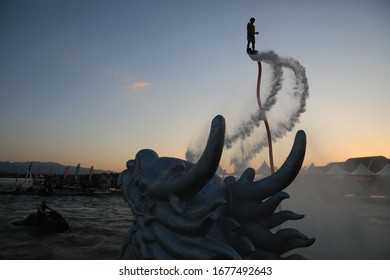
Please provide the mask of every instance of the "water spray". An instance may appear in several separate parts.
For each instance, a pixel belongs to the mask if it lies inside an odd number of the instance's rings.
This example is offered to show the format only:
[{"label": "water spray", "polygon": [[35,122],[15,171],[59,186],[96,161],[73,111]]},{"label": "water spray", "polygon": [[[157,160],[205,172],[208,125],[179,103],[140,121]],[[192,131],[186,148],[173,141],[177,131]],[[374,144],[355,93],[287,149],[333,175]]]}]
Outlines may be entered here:
[{"label": "water spray", "polygon": [[[258,62],[259,69],[256,94],[257,96],[258,109],[254,112],[246,116],[236,128],[225,137],[225,148],[229,151],[239,140],[242,143],[240,151],[233,154],[230,160],[235,169],[242,171],[248,166],[248,162],[252,159],[268,145],[269,149],[271,173],[274,173],[272,142],[285,136],[286,133],[291,131],[299,121],[300,116],[306,109],[306,101],[309,95],[308,88],[308,84],[305,69],[298,61],[290,57],[281,57],[272,51],[258,53],[250,56],[251,60]],[[278,94],[281,90],[283,85],[283,70],[285,67],[293,72],[293,80],[292,97],[298,102],[297,106],[291,108],[292,112],[287,121],[277,122],[273,127],[272,136],[266,116],[271,110],[276,103]],[[269,93],[262,104],[260,100],[260,88],[262,73],[262,62],[269,64],[272,68],[272,74],[269,89]],[[267,131],[267,140],[256,141],[255,145],[243,145],[244,141],[252,135],[263,122]],[[204,144],[204,140],[192,144],[188,148],[186,154],[187,161],[194,162],[200,157]]]}]

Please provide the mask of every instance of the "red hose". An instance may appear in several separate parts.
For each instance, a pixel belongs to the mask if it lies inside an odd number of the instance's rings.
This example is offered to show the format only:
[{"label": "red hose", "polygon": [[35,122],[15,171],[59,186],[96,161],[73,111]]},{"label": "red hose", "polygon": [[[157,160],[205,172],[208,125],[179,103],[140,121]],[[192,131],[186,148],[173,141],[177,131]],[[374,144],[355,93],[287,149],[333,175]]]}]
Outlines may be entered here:
[{"label": "red hose", "polygon": [[[270,128],[267,119],[265,115],[264,117],[264,123],[266,128],[268,141],[269,153],[269,157],[271,173],[272,174],[275,172],[273,158],[272,140]],[[260,97],[260,85],[262,73],[262,66],[260,61],[258,61],[258,71],[257,90],[257,100],[260,111],[262,108]]]}]

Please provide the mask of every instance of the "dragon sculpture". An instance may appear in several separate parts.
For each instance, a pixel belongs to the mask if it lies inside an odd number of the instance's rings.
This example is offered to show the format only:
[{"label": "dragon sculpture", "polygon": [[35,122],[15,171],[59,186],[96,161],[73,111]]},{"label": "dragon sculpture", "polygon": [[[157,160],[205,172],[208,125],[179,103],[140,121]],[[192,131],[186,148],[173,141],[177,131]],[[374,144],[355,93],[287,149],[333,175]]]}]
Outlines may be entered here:
[{"label": "dragon sculpture", "polygon": [[261,180],[254,182],[255,172],[252,168],[246,169],[238,180],[231,176],[223,180],[215,174],[223,151],[225,134],[225,119],[221,116],[216,116],[212,122],[209,137],[204,152],[196,164],[175,158],[161,157],[152,150],[145,149],[138,152],[135,159],[127,161],[127,169],[120,174],[118,182],[122,189],[125,199],[130,206],[134,215],[134,221],[127,235],[121,250],[121,258],[126,259],[297,259],[304,258],[298,254],[284,255],[289,251],[296,248],[311,246],[316,239],[307,237],[295,229],[287,228],[276,230],[274,229],[286,221],[300,219],[305,216],[288,211],[274,212],[281,201],[289,197],[283,190],[294,180],[300,169],[304,158],[306,146],[306,134],[302,131],[297,132],[292,150],[282,167],[272,175]]}]

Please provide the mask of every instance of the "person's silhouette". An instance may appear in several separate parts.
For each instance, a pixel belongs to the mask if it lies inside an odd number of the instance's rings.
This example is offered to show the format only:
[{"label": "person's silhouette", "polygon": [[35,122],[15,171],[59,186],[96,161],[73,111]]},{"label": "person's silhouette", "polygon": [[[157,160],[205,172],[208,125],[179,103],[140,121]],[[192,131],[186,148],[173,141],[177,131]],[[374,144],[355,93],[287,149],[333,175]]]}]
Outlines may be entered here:
[{"label": "person's silhouette", "polygon": [[[256,32],[254,22],[255,22],[255,18],[252,17],[248,23],[247,26],[247,52],[250,53],[254,53],[256,52],[255,47],[255,35],[259,34],[259,32]],[[250,44],[252,44],[252,49],[250,48]]]}]

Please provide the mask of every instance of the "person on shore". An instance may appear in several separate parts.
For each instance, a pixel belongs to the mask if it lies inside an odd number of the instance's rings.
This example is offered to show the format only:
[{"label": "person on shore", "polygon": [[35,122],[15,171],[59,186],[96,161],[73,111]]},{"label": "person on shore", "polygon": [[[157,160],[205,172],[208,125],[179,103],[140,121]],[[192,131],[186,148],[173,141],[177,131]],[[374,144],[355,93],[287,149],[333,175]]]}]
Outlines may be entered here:
[{"label": "person on shore", "polygon": [[[255,47],[255,35],[259,34],[259,32],[256,32],[254,22],[255,22],[255,18],[252,17],[248,23],[247,26],[247,52],[250,53],[254,53],[256,52]],[[250,48],[250,44],[252,44],[252,49]]]}]

